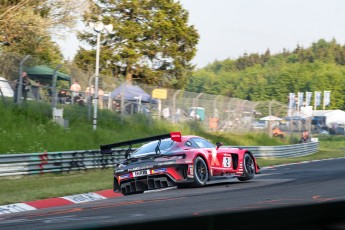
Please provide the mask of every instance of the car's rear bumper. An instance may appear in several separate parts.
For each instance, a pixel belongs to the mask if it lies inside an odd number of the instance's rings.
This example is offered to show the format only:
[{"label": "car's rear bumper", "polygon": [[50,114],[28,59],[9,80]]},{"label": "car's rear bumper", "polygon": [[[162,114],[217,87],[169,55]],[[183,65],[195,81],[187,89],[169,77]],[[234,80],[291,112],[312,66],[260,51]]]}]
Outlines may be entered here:
[{"label": "car's rear bumper", "polygon": [[117,182],[115,178],[114,185],[114,191],[119,191],[123,194],[126,195],[138,193],[141,193],[145,191],[150,190],[166,188],[171,187],[176,185],[176,181],[168,175],[164,174],[165,175],[157,175],[145,176],[131,179],[126,181],[122,181],[120,185]]},{"label": "car's rear bumper", "polygon": [[120,192],[124,195],[128,195],[133,194],[140,193],[151,190],[160,189],[171,187],[173,187],[179,184],[188,184],[193,182],[195,180],[192,178],[188,178],[177,181],[175,180],[170,176],[165,174],[166,175],[145,176],[146,177],[137,178],[122,182],[121,183],[120,185],[118,184],[116,179],[115,178],[114,185],[114,191],[116,192]]},{"label": "car's rear bumper", "polygon": [[148,169],[153,173],[149,175],[138,176],[134,177],[133,173],[117,174],[114,175],[114,192],[120,192],[125,195],[133,194],[137,193],[141,193],[148,190],[160,189],[175,186],[181,183],[191,183],[194,181],[193,177],[188,174],[188,164],[182,164],[178,165],[170,165],[165,168],[153,169]]}]

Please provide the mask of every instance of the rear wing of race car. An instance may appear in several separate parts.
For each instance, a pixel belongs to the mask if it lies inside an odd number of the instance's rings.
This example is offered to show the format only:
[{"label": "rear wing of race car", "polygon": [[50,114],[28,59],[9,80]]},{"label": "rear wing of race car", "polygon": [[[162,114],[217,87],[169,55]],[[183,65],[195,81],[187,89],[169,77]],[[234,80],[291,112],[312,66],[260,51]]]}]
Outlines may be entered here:
[{"label": "rear wing of race car", "polygon": [[136,144],[148,142],[152,141],[159,140],[158,144],[156,148],[156,153],[160,152],[159,147],[161,140],[170,137],[173,141],[180,142],[181,142],[181,133],[179,132],[171,132],[170,134],[166,134],[154,136],[143,138],[131,140],[127,141],[104,145],[100,145],[101,154],[111,154],[112,152],[112,148],[114,148],[124,146],[128,146],[128,148],[126,152],[126,158],[128,158],[130,152],[133,144]]}]

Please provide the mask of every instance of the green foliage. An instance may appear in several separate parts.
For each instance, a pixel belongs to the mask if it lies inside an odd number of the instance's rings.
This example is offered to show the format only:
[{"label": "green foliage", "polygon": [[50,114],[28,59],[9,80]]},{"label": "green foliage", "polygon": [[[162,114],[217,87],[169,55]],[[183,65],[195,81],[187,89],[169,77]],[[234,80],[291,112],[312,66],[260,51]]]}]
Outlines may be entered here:
[{"label": "green foliage", "polygon": [[62,60],[62,56],[61,52],[56,44],[52,42],[51,38],[47,29],[47,25],[46,20],[35,13],[34,9],[22,8],[18,8],[18,12],[12,15],[9,20],[3,20],[0,24],[0,33],[4,35],[0,41],[0,46],[3,52],[11,53],[15,53],[23,55],[29,55],[40,58],[42,62],[51,63],[51,62],[56,63]]},{"label": "green foliage", "polygon": [[264,55],[252,54],[245,54],[241,57],[235,60],[228,59],[223,61],[217,61],[205,67],[194,72],[192,76],[188,79],[188,83],[185,90],[190,91],[214,94],[219,94],[242,99],[254,101],[263,101],[274,100],[285,103],[288,103],[288,93],[323,91],[331,91],[331,105],[326,109],[340,109],[345,110],[345,46],[337,44],[335,40],[328,42],[322,39],[305,49],[299,46],[292,52],[285,51],[275,55],[271,55],[268,49]]},{"label": "green foliage", "polygon": [[[194,56],[196,51],[196,46],[199,36],[195,28],[188,25],[188,12],[182,8],[181,3],[171,0],[146,0],[128,1],[105,0],[101,1],[92,1],[89,12],[84,15],[85,24],[91,21],[98,22],[98,16],[102,16],[104,24],[112,24],[114,28],[114,33],[106,34],[102,34],[103,39],[100,63],[103,74],[117,74],[125,76],[127,81],[131,81],[135,77],[137,81],[149,84],[153,84],[168,85],[174,88],[182,85],[186,76],[192,69],[190,62]],[[84,60],[94,65],[95,61],[91,61],[95,56],[90,56],[88,51],[81,49],[77,54],[78,65],[85,70]],[[96,45],[96,35],[87,33],[85,34],[79,34],[79,38],[92,46]]]},{"label": "green foliage", "polygon": [[[83,5],[86,0],[75,1],[69,0],[36,0],[24,1],[14,0],[12,1],[0,1],[0,48],[1,52],[12,53],[23,56],[26,55],[31,55],[31,57],[39,59],[41,64],[61,64],[63,60],[62,53],[58,45],[54,42],[53,38],[63,38],[62,34],[72,28],[76,25],[76,20],[83,9]],[[8,62],[8,65],[13,63]]]},{"label": "green foliage", "polygon": [[326,151],[329,149],[336,148],[342,151],[344,151],[345,147],[345,140],[344,136],[341,135],[337,136],[330,135],[324,136],[325,135],[317,137],[322,144],[321,149],[325,151]]}]

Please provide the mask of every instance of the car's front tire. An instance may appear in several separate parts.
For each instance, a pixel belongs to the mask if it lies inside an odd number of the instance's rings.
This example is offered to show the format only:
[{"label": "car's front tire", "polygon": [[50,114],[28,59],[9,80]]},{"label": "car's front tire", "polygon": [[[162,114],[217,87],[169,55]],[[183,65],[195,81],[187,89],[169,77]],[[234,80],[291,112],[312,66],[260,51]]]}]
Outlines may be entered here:
[{"label": "car's front tire", "polygon": [[207,165],[202,157],[197,157],[194,162],[194,181],[193,186],[196,187],[200,187],[204,186],[207,183],[209,176]]},{"label": "car's front tire", "polygon": [[254,178],[255,170],[255,165],[254,161],[252,157],[249,153],[245,153],[243,163],[243,176],[236,178],[240,181],[246,181]]}]

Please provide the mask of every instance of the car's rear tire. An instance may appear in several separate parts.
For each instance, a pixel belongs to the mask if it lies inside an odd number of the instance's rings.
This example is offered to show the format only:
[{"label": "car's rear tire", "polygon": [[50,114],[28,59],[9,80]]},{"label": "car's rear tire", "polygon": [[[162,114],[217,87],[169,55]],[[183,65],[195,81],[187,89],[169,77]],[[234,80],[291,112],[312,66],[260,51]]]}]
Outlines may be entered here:
[{"label": "car's rear tire", "polygon": [[194,179],[193,186],[196,187],[200,187],[204,186],[207,183],[209,176],[207,165],[202,157],[197,157],[194,162]]},{"label": "car's rear tire", "polygon": [[252,157],[249,153],[245,153],[243,163],[243,176],[236,178],[240,181],[246,181],[254,178],[255,170],[255,165],[254,161]]}]

